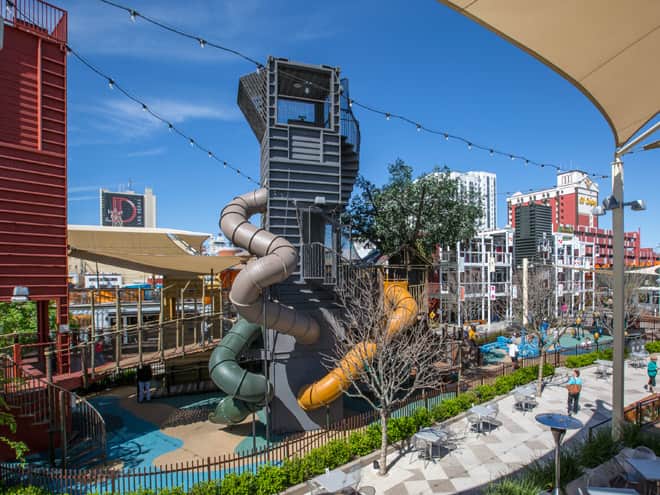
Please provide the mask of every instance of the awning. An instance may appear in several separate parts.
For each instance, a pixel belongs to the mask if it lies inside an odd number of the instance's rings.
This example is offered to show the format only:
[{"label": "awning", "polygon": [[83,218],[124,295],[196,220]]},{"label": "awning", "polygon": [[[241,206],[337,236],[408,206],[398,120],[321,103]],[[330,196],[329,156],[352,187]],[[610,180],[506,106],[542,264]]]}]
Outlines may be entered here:
[{"label": "awning", "polygon": [[582,91],[600,111],[612,129],[617,147],[623,144],[660,112],[660,1],[656,0],[465,0],[438,0],[481,24],[529,53],[563,76]]},{"label": "awning", "polygon": [[128,269],[163,275],[170,278],[190,278],[214,272],[218,273],[246,261],[245,257],[227,256],[204,256],[197,254],[208,234],[168,229],[156,229],[68,225],[68,242],[70,256]]}]

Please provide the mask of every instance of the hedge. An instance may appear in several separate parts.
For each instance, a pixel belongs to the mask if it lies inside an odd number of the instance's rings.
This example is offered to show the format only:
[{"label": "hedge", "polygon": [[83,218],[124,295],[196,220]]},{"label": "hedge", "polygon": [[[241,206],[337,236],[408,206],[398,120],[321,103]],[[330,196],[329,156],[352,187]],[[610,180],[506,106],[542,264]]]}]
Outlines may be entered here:
[{"label": "hedge", "polygon": [[654,341],[652,342],[647,342],[645,345],[647,352],[652,353],[660,353],[660,341]]},{"label": "hedge", "polygon": [[600,359],[607,360],[612,360],[613,352],[611,348],[600,351],[596,351],[589,353],[572,356],[568,357],[565,363],[566,367],[571,368],[578,368],[594,364],[595,361]]},{"label": "hedge", "polygon": [[[373,423],[362,432],[353,432],[347,440],[334,440],[323,446],[312,450],[303,457],[286,460],[279,466],[264,465],[259,468],[256,474],[247,471],[240,474],[230,473],[221,480],[196,484],[189,490],[188,495],[269,495],[279,493],[287,488],[324,473],[326,468],[334,469],[354,459],[368,454],[380,448],[381,440],[381,427],[379,423]],[[498,377],[492,385],[481,385],[472,390],[442,402],[430,409],[419,408],[410,416],[389,419],[387,423],[388,443],[395,443],[409,438],[421,428],[430,426],[435,423],[444,421],[465,411],[474,405],[489,401],[499,395],[506,394],[516,387],[537,380],[538,365],[519,369],[508,375]],[[45,495],[49,492],[35,487],[16,487],[0,493],[11,495]],[[187,494],[180,488],[159,490],[158,495],[183,495]],[[141,490],[126,495],[155,495],[153,490]],[[554,373],[554,366],[545,364],[543,376],[548,376]]]}]

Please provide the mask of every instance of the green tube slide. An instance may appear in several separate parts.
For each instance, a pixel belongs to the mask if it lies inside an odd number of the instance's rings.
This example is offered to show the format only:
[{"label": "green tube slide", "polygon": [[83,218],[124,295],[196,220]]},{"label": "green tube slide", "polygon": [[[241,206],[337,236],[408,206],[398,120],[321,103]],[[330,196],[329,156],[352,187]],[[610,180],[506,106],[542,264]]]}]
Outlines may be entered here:
[{"label": "green tube slide", "polygon": [[262,408],[272,397],[272,389],[265,376],[248,371],[241,367],[237,361],[237,357],[246,350],[255,339],[260,335],[261,327],[240,317],[214,350],[209,361],[209,373],[212,380],[227,396],[220,401],[216,407],[215,411],[209,414],[209,420],[214,423],[223,424],[236,424],[242,422],[249,414]]}]

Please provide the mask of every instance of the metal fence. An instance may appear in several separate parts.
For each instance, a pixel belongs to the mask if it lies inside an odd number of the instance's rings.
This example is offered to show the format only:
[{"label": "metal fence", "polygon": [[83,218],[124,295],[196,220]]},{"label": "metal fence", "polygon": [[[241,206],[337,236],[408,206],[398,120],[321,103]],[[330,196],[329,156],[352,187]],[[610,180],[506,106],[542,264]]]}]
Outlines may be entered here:
[{"label": "metal fence", "polygon": [[42,0],[0,0],[0,17],[4,17],[5,22],[18,27],[32,31],[41,36],[44,36],[58,42],[66,43],[67,39],[67,13],[63,10],[47,3]]},{"label": "metal fence", "polygon": [[[76,394],[51,383],[42,378],[32,376],[8,356],[4,355],[0,357],[0,382],[2,386],[2,396],[8,408],[13,414],[37,428],[41,427],[45,434],[53,435],[53,443],[50,455],[51,459],[58,462],[64,468],[71,462],[82,456],[103,460],[106,452],[106,432],[105,423],[100,413],[88,402]],[[59,449],[59,457],[55,459],[55,447]]]}]

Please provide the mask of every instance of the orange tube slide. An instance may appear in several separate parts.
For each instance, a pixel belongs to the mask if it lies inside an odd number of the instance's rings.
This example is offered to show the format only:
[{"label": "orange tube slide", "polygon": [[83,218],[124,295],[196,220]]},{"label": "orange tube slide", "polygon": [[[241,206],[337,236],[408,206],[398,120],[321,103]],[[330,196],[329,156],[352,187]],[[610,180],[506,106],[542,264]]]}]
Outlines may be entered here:
[{"label": "orange tube slide", "polygon": [[[362,342],[349,351],[344,358],[340,361],[339,365],[318,381],[302,388],[298,395],[298,403],[302,409],[307,411],[314,410],[331,403],[338,398],[363,371],[365,361],[371,360],[376,352],[376,344],[369,342]],[[389,313],[386,329],[387,335],[391,336],[414,323],[418,312],[417,303],[407,290],[407,283],[397,282],[384,282],[384,289],[385,305]]]}]

